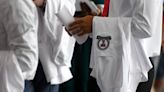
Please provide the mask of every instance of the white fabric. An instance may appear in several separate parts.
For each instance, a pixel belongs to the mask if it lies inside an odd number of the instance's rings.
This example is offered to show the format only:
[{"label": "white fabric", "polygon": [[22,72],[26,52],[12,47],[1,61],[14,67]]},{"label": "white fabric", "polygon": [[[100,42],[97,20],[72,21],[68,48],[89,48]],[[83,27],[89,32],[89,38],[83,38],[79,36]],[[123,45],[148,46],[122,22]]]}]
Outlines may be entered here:
[{"label": "white fabric", "polygon": [[37,40],[38,42],[37,35],[38,19],[37,12],[36,8],[32,1],[28,0],[0,0],[0,50],[0,81],[1,79],[0,86],[0,92],[23,92],[24,86],[24,80],[29,80],[33,79],[37,67],[38,57],[38,47]]},{"label": "white fabric", "polygon": [[39,23],[39,33],[38,31],[39,37],[39,57],[41,61],[41,63],[43,67],[44,72],[46,76],[47,82],[49,82],[52,84],[59,84],[64,82],[72,78],[72,75],[70,71],[71,62],[70,62],[72,57],[75,40],[74,38],[69,36],[65,29],[62,25],[62,23],[61,23],[56,15],[62,8],[63,7],[69,8],[68,9],[69,11],[73,16],[75,9],[74,5],[75,1],[73,0],[47,0],[45,12],[44,15],[39,9],[39,14],[40,18]]},{"label": "white fabric", "polygon": [[37,35],[38,19],[37,12],[36,8],[33,2],[28,0],[1,0],[0,3],[0,25],[0,51],[3,50],[13,50],[14,53],[17,59],[23,75],[24,79],[29,80],[33,79],[37,67],[38,57],[38,45],[37,40],[38,42]]},{"label": "white fabric", "polygon": [[[74,21],[76,20],[74,19],[73,15],[70,14],[69,10],[65,7],[64,7],[56,14],[59,19],[66,28],[67,29],[68,29],[68,25]],[[73,36],[76,40],[78,43],[78,44],[82,44],[87,40],[88,36],[87,33],[86,35],[80,36],[80,37],[76,35],[73,35]],[[71,33],[70,32],[70,34],[71,34]]]},{"label": "white fabric", "polygon": [[[161,37],[162,13],[162,4],[161,0],[111,0],[110,4],[109,17],[94,17],[93,22],[93,32],[92,36],[93,38],[91,58],[90,67],[94,69],[91,73],[92,76],[96,78],[99,88],[100,86],[101,92],[135,92],[139,82],[147,81],[148,77],[148,72],[152,67],[151,63],[150,62],[149,57],[156,55],[159,55]],[[111,38],[110,44],[108,48],[104,50],[100,50],[98,46],[98,41],[97,36],[103,36],[101,37],[111,36],[112,40]],[[153,50],[149,48],[147,43],[149,43],[149,47],[154,48]],[[148,42],[151,41],[151,44]]]},{"label": "white fabric", "polygon": [[12,51],[0,51],[0,81],[1,79],[0,87],[0,91],[3,92],[23,92],[24,88],[24,80],[21,69],[20,68],[18,64],[17,58],[16,57]]}]

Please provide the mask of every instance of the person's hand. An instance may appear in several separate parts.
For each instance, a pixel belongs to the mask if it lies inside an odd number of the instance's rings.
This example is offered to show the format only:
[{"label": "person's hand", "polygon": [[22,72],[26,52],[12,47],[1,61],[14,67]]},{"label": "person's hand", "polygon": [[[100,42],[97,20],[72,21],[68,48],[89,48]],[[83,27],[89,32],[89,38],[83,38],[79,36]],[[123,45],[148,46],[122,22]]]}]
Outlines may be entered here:
[{"label": "person's hand", "polygon": [[89,15],[84,17],[79,18],[75,18],[75,21],[69,25],[68,30],[68,32],[72,34],[72,35],[76,35],[81,36],[85,34],[91,33],[92,31],[92,24],[93,16]]},{"label": "person's hand", "polygon": [[33,2],[34,2],[36,6],[41,7],[44,5],[45,0],[33,0]]}]

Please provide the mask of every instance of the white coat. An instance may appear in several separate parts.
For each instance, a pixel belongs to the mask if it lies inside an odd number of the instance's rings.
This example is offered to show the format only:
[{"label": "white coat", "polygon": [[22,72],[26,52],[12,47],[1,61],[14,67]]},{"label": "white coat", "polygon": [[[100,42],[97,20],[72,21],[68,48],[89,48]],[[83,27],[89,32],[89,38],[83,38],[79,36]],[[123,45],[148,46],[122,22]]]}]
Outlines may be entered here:
[{"label": "white coat", "polygon": [[64,7],[68,8],[69,12],[73,15],[75,11],[75,9],[74,5],[75,1],[73,0],[47,0],[45,12],[44,15],[40,10],[39,13],[40,18],[39,25],[39,30],[38,34],[39,38],[39,58],[40,58],[47,81],[48,82],[49,82],[52,84],[59,84],[64,82],[67,81],[72,78],[72,75],[69,68],[70,68],[71,64],[70,62],[72,57],[75,41],[76,40],[72,37],[70,37],[63,26],[63,24],[61,23],[56,15],[60,10]]},{"label": "white coat", "polygon": [[91,75],[96,78],[98,85],[102,92],[135,92],[139,82],[148,81],[148,72],[152,67],[150,62],[149,57],[155,56],[160,54],[161,39],[162,25],[162,0],[110,0],[109,17],[94,17],[93,22],[93,34],[92,32],[93,39],[91,59],[90,67],[93,68]]},{"label": "white coat", "polygon": [[37,10],[35,6],[32,1],[28,0],[1,0],[0,3],[0,53],[0,81],[1,79],[0,86],[0,92],[23,92],[24,86],[24,80],[32,80],[34,77],[36,70],[38,62],[38,44],[37,33],[38,21]]}]

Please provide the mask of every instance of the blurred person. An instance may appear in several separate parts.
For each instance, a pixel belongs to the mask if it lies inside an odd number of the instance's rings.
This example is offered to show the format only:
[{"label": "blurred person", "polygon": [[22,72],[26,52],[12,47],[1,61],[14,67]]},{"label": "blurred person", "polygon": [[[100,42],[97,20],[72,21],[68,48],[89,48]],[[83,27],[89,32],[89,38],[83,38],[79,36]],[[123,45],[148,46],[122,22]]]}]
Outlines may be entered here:
[{"label": "blurred person", "polygon": [[70,61],[72,56],[75,40],[74,38],[69,36],[60,20],[58,18],[56,14],[62,10],[64,6],[65,7],[66,7],[72,15],[73,17],[75,9],[74,6],[75,1],[73,0],[33,0],[33,1],[36,5],[38,7],[39,25],[38,32],[39,58],[39,62],[34,80],[26,82],[27,85],[24,92],[58,92],[59,87],[59,83],[60,84],[69,80],[72,78],[72,73],[71,75],[70,68],[71,66]]},{"label": "blurred person", "polygon": [[35,6],[32,1],[28,0],[1,0],[0,3],[0,53],[0,81],[1,79],[0,86],[0,92],[23,92],[25,80],[32,80],[34,77],[36,70],[38,62],[38,45],[37,40],[38,42],[37,35],[38,21],[37,10]]},{"label": "blurred person", "polygon": [[[148,0],[150,1],[144,0],[111,0],[106,2],[104,8],[103,17],[92,16],[90,15],[80,18],[76,18],[76,21],[71,24],[68,30],[73,35],[77,35],[81,36],[82,35],[91,33],[93,41],[92,43],[91,58],[90,66],[92,69],[91,76],[93,76],[96,80],[101,92],[150,92],[151,86],[152,85],[154,72],[149,69],[152,69],[152,65],[149,58],[151,57],[158,56],[160,53],[162,26],[162,0]],[[144,82],[148,80],[148,84],[145,86],[139,85],[140,82]]]}]

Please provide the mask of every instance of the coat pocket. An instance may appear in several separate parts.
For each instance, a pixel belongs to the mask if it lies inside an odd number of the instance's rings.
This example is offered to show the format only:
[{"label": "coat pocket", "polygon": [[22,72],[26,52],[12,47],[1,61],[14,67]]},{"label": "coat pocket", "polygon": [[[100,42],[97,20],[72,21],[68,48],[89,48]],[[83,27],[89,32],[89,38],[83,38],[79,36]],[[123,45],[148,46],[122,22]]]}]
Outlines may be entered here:
[{"label": "coat pocket", "polygon": [[[118,42],[118,40],[112,40],[112,39],[108,41],[106,40],[103,43],[103,39],[98,39],[93,42],[94,46],[94,58],[95,58],[94,60],[95,64],[94,68],[96,72],[96,77],[99,87],[104,89],[120,87],[122,86],[123,75],[122,72],[123,71],[122,68],[122,60],[123,50],[121,42]],[[109,35],[108,38],[106,37],[105,39],[110,39]]]},{"label": "coat pocket", "polygon": [[113,56],[99,56],[98,58],[97,56],[97,61],[94,69],[96,70],[96,77],[99,87],[103,89],[114,88],[118,88],[122,86],[122,77],[123,79],[122,72],[122,66],[121,62],[117,61],[117,58]]}]

